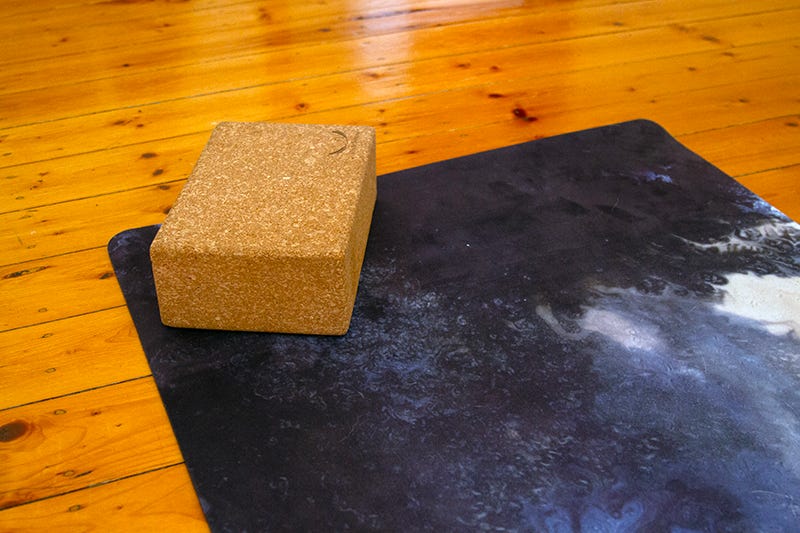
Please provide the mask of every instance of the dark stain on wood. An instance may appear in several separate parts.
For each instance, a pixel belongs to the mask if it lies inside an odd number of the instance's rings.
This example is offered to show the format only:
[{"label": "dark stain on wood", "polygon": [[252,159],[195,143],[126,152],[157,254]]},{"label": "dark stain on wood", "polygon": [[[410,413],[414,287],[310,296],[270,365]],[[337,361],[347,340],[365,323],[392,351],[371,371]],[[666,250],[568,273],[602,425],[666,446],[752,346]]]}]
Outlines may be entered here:
[{"label": "dark stain on wood", "polygon": [[529,116],[527,112],[524,108],[520,107],[516,107],[512,110],[512,114],[518,119],[523,120],[527,122],[533,122],[538,120],[538,118],[534,116]]},{"label": "dark stain on wood", "polygon": [[48,266],[41,266],[35,267],[29,269],[25,269],[17,271],[4,275],[2,279],[11,279],[20,277],[26,275],[31,274],[42,271],[48,268]]}]

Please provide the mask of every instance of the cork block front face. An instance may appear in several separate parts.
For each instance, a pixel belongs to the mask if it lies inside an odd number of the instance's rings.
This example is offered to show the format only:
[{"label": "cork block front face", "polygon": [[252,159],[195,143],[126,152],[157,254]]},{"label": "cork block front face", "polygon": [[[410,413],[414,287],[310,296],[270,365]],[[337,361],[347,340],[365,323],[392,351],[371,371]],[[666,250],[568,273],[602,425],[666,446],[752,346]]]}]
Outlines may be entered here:
[{"label": "cork block front face", "polygon": [[374,130],[370,127],[228,122],[217,125],[191,175],[151,246],[151,258],[162,322],[169,326],[196,328],[314,334],[342,334],[348,331],[376,195]]}]

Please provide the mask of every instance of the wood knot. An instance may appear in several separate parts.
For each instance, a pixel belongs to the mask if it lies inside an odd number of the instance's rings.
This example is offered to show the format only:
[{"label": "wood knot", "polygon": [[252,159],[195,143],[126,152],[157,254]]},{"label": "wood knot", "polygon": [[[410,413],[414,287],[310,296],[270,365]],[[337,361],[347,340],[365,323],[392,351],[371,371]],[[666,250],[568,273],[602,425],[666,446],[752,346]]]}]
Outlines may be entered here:
[{"label": "wood knot", "polygon": [[20,420],[16,420],[0,426],[0,442],[9,442],[18,439],[27,433],[29,429],[29,425],[24,421]]}]

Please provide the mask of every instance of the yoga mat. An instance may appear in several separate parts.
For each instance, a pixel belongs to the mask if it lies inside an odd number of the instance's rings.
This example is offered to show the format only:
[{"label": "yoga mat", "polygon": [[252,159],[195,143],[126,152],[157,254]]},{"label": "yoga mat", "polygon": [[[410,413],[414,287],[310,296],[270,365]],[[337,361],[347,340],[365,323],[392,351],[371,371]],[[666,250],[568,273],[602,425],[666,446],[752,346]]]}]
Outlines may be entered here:
[{"label": "yoga mat", "polygon": [[634,121],[520,144],[382,176],[351,328],[342,338],[174,329],[160,324],[147,251],[157,226],[128,230],[111,239],[108,250],[207,520],[214,531],[670,531],[796,531],[800,514],[800,227],[648,121]]}]

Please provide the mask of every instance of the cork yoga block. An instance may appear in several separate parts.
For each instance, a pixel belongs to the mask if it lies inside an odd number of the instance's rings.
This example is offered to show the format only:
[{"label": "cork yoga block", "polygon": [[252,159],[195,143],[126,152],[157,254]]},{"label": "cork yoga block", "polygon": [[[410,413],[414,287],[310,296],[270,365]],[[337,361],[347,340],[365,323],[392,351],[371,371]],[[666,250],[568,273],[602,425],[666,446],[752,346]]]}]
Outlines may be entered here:
[{"label": "cork yoga block", "polygon": [[376,195],[375,134],[371,127],[225,122],[216,127],[188,180],[154,240],[150,252],[162,323],[176,327],[311,334],[341,335],[348,331]]}]

